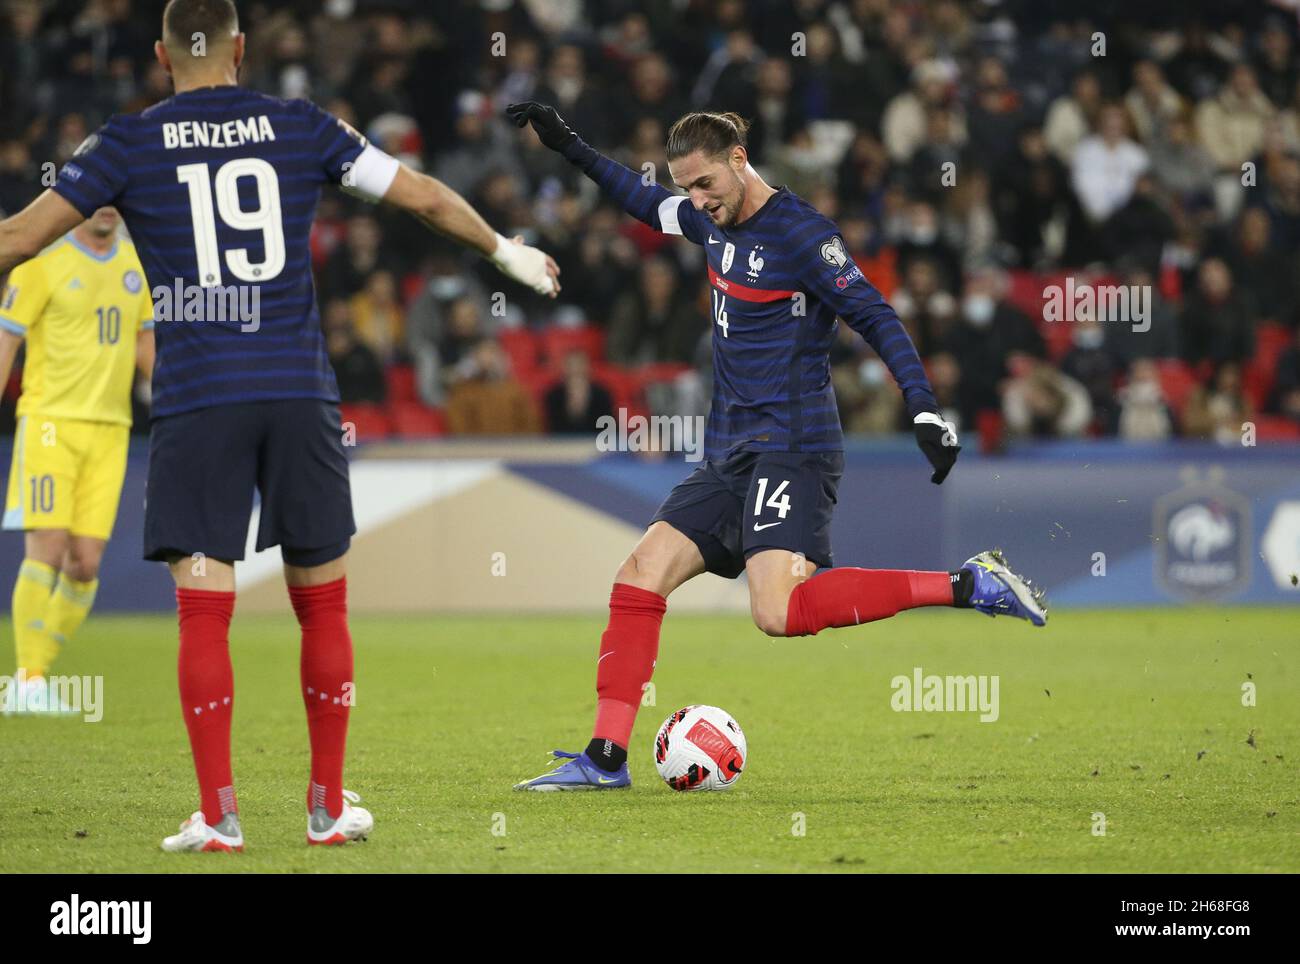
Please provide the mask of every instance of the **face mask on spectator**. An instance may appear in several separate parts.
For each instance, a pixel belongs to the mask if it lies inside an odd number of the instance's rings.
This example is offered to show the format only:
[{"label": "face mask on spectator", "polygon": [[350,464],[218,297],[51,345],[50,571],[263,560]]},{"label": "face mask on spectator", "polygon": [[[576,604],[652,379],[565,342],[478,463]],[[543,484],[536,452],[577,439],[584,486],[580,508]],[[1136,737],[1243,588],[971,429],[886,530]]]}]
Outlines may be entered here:
[{"label": "face mask on spectator", "polygon": [[582,92],[582,85],[580,80],[566,77],[553,80],[552,83],[557,99],[564,103],[569,103],[576,99]]},{"label": "face mask on spectator", "polygon": [[1093,349],[1100,348],[1104,342],[1104,333],[1101,328],[1077,328],[1072,339],[1075,346],[1084,349]]},{"label": "face mask on spectator", "polygon": [[966,319],[974,328],[986,328],[992,321],[996,306],[993,298],[986,294],[972,294],[965,297],[963,301],[963,312]]},{"label": "face mask on spectator", "polygon": [[463,279],[455,276],[443,276],[432,279],[429,284],[429,289],[432,295],[441,300],[452,300],[460,296],[465,291],[465,283]]},{"label": "face mask on spectator", "polygon": [[920,246],[929,246],[936,241],[938,234],[937,228],[933,224],[922,223],[911,225],[908,230],[908,240],[913,244]]},{"label": "face mask on spectator", "polygon": [[884,384],[886,380],[886,366],[877,359],[867,359],[859,366],[859,376],[863,384],[867,386],[876,387]]}]

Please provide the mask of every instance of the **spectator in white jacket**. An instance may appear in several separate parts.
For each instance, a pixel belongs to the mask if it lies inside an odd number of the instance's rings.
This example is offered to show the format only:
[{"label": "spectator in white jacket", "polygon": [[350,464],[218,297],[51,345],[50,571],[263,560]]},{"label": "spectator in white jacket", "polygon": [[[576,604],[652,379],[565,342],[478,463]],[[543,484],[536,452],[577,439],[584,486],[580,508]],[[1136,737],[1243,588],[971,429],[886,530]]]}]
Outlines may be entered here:
[{"label": "spectator in white jacket", "polygon": [[1126,204],[1132,195],[1138,178],[1150,166],[1147,152],[1127,136],[1127,119],[1123,108],[1117,104],[1109,104],[1102,109],[1097,133],[1084,139],[1078,146],[1072,160],[1072,184],[1085,213],[1095,223],[1101,223]]}]

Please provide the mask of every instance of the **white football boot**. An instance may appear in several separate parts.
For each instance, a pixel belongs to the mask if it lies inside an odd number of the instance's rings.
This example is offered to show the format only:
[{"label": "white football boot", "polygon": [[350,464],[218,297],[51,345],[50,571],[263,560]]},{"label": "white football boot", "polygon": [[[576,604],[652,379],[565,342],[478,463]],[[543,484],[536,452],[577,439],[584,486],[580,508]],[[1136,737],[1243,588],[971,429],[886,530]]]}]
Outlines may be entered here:
[{"label": "white football boot", "polygon": [[162,849],[167,852],[241,852],[245,846],[237,814],[227,813],[216,827],[208,826],[201,811],[196,811],[189,819],[181,823],[179,833],[165,838],[162,842]]},{"label": "white football boot", "polygon": [[344,804],[337,819],[330,817],[324,805],[313,808],[308,819],[307,841],[309,845],[340,845],[353,840],[364,840],[373,829],[375,819],[367,809],[350,805],[360,801],[360,796],[354,792],[343,789]]}]

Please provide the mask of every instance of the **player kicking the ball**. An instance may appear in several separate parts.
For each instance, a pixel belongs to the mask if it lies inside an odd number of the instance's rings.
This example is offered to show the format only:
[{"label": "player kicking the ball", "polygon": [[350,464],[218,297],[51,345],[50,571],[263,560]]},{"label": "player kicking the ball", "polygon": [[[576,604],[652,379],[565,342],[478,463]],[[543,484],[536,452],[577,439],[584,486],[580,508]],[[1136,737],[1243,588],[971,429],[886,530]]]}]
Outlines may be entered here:
[{"label": "player kicking the ball", "polygon": [[178,590],[180,700],[198,778],[201,808],[162,844],[169,851],[242,850],[230,755],[233,682],[227,637],[235,600],[234,561],[243,558],[255,487],[262,497],[257,549],[281,545],[286,583],[301,630],[301,682],[311,746],[306,839],[313,844],[340,844],[369,834],[373,818],[342,785],[346,737],[353,684],[353,653],[346,612],[345,556],[355,529],[336,382],[325,351],[311,275],[308,236],[322,184],[330,182],[408,210],[432,229],[489,258],[508,276],[542,294],[556,294],[558,268],[543,252],[498,236],[458,194],[376,149],[350,128],[306,100],[281,100],[236,86],[245,45],[231,0],[169,0],[155,54],[172,77],[176,95],[134,115],[114,116],[64,165],[54,186],[21,212],[0,224],[0,273],[6,272],[104,205],[117,206],[130,230],[154,296],[157,347],[144,539],[145,558],[167,561]]},{"label": "player kicking the ball", "polygon": [[843,469],[842,436],[827,363],[838,316],[846,320],[882,358],[902,391],[920,448],[933,466],[932,483],[942,483],[960,452],[954,429],[942,419],[919,357],[897,315],[851,260],[835,224],[787,189],[768,186],[748,163],[745,122],[735,114],[692,113],[675,122],[668,134],[666,154],[672,179],[687,195],[675,195],[598,153],[567,126],[553,108],[532,102],[510,106],[506,111],[519,127],[530,123],[543,143],[578,167],[632,215],[663,233],[681,235],[705,248],[712,291],[713,399],[705,437],[705,462],[671,492],[615,578],[597,666],[597,707],[593,738],[582,753],[555,751],[558,767],[515,788],[542,791],[630,787],[626,752],[642,693],[654,670],[666,599],[677,587],[705,571],[731,578],[747,573],[754,623],[770,636],[799,636],[886,618],[902,610],[926,606],[954,606],[1046,624],[1044,600],[994,552],[981,552],[952,573],[833,568],[829,526]]}]

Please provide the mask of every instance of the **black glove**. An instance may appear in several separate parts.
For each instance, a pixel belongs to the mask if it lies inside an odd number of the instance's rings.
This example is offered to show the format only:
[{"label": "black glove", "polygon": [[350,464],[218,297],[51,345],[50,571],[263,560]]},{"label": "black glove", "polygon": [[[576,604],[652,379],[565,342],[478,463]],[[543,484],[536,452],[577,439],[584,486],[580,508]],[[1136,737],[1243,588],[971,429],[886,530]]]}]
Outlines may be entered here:
[{"label": "black glove", "polygon": [[941,484],[950,472],[961,450],[954,427],[936,413],[922,413],[914,418],[914,429],[918,445],[934,469],[930,481],[935,484]]},{"label": "black glove", "polygon": [[568,127],[554,108],[534,101],[509,105],[506,109],[507,115],[520,129],[530,122],[544,146],[561,153],[577,139],[578,135]]}]

